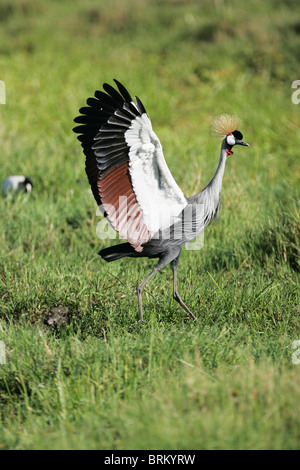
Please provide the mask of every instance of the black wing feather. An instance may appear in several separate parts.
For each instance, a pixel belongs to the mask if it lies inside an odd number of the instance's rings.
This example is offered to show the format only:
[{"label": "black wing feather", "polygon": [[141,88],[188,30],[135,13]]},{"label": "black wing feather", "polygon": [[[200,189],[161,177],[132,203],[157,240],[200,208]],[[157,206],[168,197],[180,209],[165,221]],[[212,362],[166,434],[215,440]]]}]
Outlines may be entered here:
[{"label": "black wing feather", "polygon": [[116,83],[119,90],[125,101],[125,102],[129,102],[129,103],[133,101],[131,96],[124,86],[117,80],[115,78],[114,81]]},{"label": "black wing feather", "polygon": [[136,105],[133,101],[131,96],[124,86],[117,80],[115,79],[118,91],[110,85],[106,83],[103,84],[103,91],[96,90],[93,97],[87,98],[86,105],[79,109],[80,115],[75,118],[74,122],[79,124],[72,130],[79,135],[77,137],[81,143],[86,159],[86,172],[95,198],[98,204],[102,204],[98,186],[98,180],[102,179],[110,171],[128,160],[128,146],[125,140],[125,133],[130,127],[133,120],[138,116],[146,112],[144,107],[139,99],[135,97]]}]

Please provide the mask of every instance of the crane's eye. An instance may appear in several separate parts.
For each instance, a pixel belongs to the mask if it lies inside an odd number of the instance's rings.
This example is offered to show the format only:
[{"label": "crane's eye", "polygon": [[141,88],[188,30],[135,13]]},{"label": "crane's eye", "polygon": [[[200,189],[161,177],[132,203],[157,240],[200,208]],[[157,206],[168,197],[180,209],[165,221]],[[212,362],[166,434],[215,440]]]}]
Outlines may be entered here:
[{"label": "crane's eye", "polygon": [[227,144],[231,146],[235,145],[235,138],[233,134],[229,134],[226,139]]}]

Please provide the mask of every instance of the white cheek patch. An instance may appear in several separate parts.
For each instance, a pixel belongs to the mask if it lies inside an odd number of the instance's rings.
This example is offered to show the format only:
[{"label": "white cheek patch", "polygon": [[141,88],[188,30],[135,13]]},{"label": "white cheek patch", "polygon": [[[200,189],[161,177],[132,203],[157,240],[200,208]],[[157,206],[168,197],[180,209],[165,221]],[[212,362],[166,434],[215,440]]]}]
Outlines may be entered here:
[{"label": "white cheek patch", "polygon": [[235,145],[235,137],[231,134],[229,134],[226,139],[228,145],[232,146]]}]

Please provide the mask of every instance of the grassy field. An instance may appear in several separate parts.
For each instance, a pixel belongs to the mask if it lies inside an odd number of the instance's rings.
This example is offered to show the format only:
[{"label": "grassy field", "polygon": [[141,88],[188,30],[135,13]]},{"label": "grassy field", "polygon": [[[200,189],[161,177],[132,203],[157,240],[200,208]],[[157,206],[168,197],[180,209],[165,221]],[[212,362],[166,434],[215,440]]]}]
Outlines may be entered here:
[{"label": "grassy field", "polygon": [[[5,344],[6,362],[0,365],[0,449],[300,449],[300,367],[292,357],[298,354],[292,342],[300,339],[299,258],[300,242],[299,191],[300,105],[292,104],[292,81],[299,79],[300,15],[297,1],[233,1],[152,0],[68,1],[0,0],[0,79],[6,83],[6,105],[0,105],[1,180],[12,174],[29,174],[35,181],[31,197],[0,198],[0,340]],[[139,324],[135,286],[152,269],[153,261],[124,259],[107,265],[96,253],[114,241],[97,239],[96,228],[100,218],[85,175],[83,154],[71,127],[78,110],[102,83],[116,78],[142,99],[162,143],[169,168],[186,195],[198,193],[211,179],[219,161],[219,143],[210,135],[210,122],[217,113],[236,113],[242,118],[244,139],[252,145],[250,149],[238,148],[228,160],[224,178],[220,219],[206,230],[203,250],[195,251],[183,250],[179,267],[179,291],[198,319],[192,322],[172,299],[171,268],[165,267],[143,291],[145,326]]]}]

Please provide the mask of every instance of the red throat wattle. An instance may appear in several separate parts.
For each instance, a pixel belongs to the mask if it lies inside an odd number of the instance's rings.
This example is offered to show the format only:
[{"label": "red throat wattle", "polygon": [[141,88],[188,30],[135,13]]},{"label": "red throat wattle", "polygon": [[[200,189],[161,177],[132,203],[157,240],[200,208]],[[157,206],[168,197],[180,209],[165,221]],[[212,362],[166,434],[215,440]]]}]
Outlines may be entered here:
[{"label": "red throat wattle", "polygon": [[[232,149],[231,151],[232,147],[233,146],[228,146],[227,149],[227,156],[230,155],[234,154],[233,153]],[[231,133],[227,134],[230,135],[234,135]]]}]

